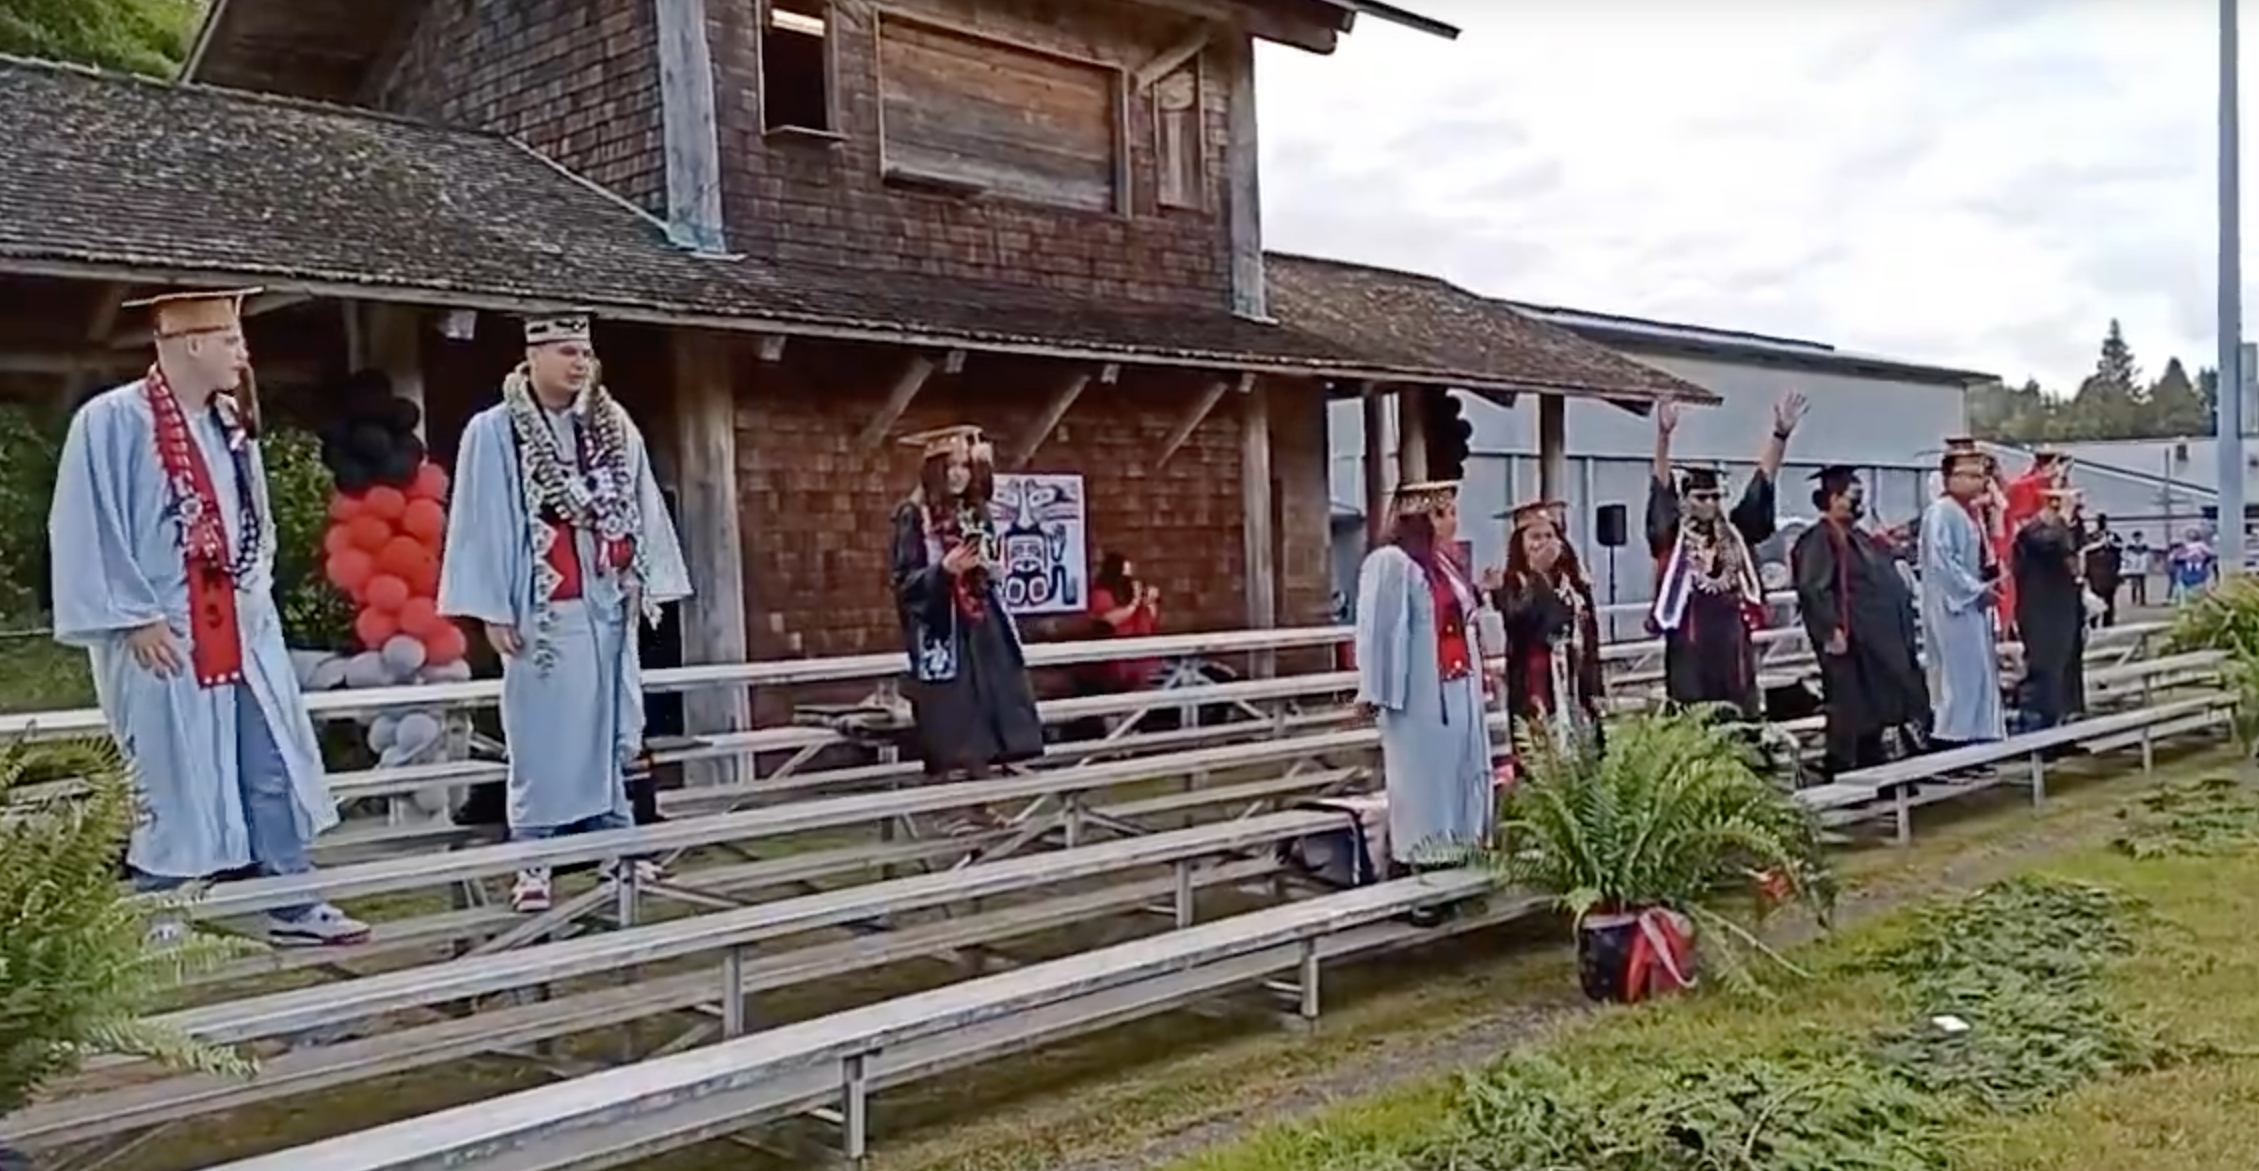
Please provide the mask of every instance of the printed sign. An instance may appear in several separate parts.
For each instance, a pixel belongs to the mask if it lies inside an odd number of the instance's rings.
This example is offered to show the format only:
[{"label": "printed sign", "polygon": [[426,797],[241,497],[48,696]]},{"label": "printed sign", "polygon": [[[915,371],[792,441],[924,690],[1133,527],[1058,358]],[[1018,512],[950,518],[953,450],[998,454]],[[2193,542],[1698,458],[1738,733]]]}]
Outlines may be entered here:
[{"label": "printed sign", "polygon": [[1080,474],[1001,473],[996,476],[991,511],[1002,552],[1000,589],[1007,609],[1015,615],[1080,613],[1088,604],[1090,567],[1084,480]]}]

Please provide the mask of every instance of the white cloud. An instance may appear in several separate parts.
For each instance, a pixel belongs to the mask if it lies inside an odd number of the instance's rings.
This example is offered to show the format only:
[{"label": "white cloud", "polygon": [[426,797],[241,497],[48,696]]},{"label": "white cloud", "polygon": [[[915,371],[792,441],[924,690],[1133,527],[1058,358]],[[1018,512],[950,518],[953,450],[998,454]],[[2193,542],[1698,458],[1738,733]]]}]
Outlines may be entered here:
[{"label": "white cloud", "polygon": [[[1408,6],[1465,28],[1454,43],[1364,19],[1332,58],[1265,46],[1259,62],[1267,241],[1273,247],[1433,272],[1492,295],[1795,336],[1922,361],[1967,365],[2068,390],[2089,368],[2106,321],[2117,316],[2148,369],[2176,354],[2192,367],[2212,364],[2215,5],[2199,0],[1705,0],[1403,0]],[[2259,197],[2244,214],[2259,238]]]}]

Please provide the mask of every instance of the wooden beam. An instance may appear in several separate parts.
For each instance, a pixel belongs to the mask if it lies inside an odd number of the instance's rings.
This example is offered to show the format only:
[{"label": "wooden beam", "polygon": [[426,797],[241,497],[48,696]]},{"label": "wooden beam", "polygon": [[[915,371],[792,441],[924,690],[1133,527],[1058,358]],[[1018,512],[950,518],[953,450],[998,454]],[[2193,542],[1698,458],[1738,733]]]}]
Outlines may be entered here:
[{"label": "wooden beam", "polygon": [[[684,665],[743,662],[748,656],[748,594],[738,492],[734,380],[724,337],[681,330],[673,332],[675,451],[678,531],[694,594],[680,605],[680,629]],[[722,735],[751,727],[751,698],[746,688],[698,688],[683,694],[684,732],[692,736]],[[686,783],[697,785],[731,784],[741,771],[735,757],[690,763],[685,769]]]},{"label": "wooden beam", "polygon": [[1390,503],[1389,462],[1387,455],[1387,399],[1372,383],[1364,383],[1361,397],[1362,426],[1363,502],[1368,551],[1378,546],[1385,528]]},{"label": "wooden beam", "polygon": [[765,334],[759,336],[758,353],[760,361],[773,363],[781,360],[787,346],[787,336],[780,334]]},{"label": "wooden beam", "polygon": [[1218,379],[1205,388],[1191,409],[1169,436],[1153,466],[1156,471],[1165,465],[1189,439],[1192,434],[1214,409],[1233,384],[1228,380]]},{"label": "wooden beam", "polygon": [[1209,26],[1203,24],[1196,27],[1185,37],[1134,71],[1134,84],[1139,91],[1147,90],[1191,61],[1208,45],[1210,38]]},{"label": "wooden beam", "polygon": [[1320,54],[1331,54],[1338,46],[1339,26],[1311,21],[1295,20],[1272,11],[1259,10],[1224,3],[1220,0],[1138,0],[1147,7],[1157,8],[1217,23],[1260,39],[1272,41]]},{"label": "wooden beam", "polygon": [[1090,382],[1092,377],[1087,371],[1070,376],[1055,393],[1020,444],[1011,464],[1015,471],[1026,468],[1038,448],[1050,436]]},{"label": "wooden beam", "polygon": [[899,420],[936,369],[935,360],[923,354],[914,354],[908,360],[906,366],[894,385],[886,402],[857,438],[858,450],[867,451],[875,449]]},{"label": "wooden beam", "polygon": [[[1242,530],[1246,624],[1249,629],[1272,629],[1276,624],[1275,503],[1273,489],[1272,440],[1266,387],[1256,384],[1240,397]],[[1265,678],[1276,673],[1275,655],[1267,652],[1254,655],[1254,675]]]},{"label": "wooden beam", "polygon": [[1540,395],[1538,399],[1539,497],[1543,500],[1564,500],[1568,484],[1565,420],[1566,399],[1558,395]]},{"label": "wooden beam", "polygon": [[1422,409],[1424,396],[1439,391],[1423,386],[1403,386],[1394,394],[1397,429],[1397,483],[1424,481],[1428,477],[1425,415]]},{"label": "wooden beam", "polygon": [[665,202],[669,236],[677,245],[704,253],[726,252],[722,198],[722,166],[714,74],[715,64],[708,37],[705,0],[653,0],[657,32]]},{"label": "wooden beam", "polygon": [[1227,95],[1225,161],[1225,212],[1230,263],[1228,271],[1232,312],[1244,318],[1269,321],[1260,206],[1259,157],[1257,134],[1255,61],[1252,41],[1243,35],[1229,46],[1226,56]]},{"label": "wooden beam", "polygon": [[422,360],[424,317],[412,307],[393,305],[356,305],[361,315],[364,360],[362,364],[385,375],[394,394],[415,403],[420,410],[416,435],[428,439],[428,421],[420,416],[427,402]]}]

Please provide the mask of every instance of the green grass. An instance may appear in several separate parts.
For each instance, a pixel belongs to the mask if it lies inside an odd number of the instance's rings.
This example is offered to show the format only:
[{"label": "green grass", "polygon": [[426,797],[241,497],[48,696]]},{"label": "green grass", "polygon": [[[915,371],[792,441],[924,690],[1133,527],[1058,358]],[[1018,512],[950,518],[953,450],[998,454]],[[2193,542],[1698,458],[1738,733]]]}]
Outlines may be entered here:
[{"label": "green grass", "polygon": [[[2249,927],[2259,913],[2259,850],[2138,860],[2109,845],[2116,818],[2094,819],[2090,808],[2075,816],[2084,829],[2022,869],[2105,884],[2144,900],[2162,922],[2136,954],[2113,965],[2106,984],[2108,1002],[2115,1011],[2199,1048],[2195,1058],[2167,1070],[2092,1083],[2027,1114],[1963,1123],[1948,1136],[1958,1171],[2247,1171],[2259,1146],[2259,937]],[[1708,994],[1661,1005],[1594,1012],[1560,1026],[1535,1043],[1579,1069],[1627,1068],[1670,1059],[1768,1050],[1799,1036],[1854,1037],[1885,1021],[1892,1008],[1883,981],[1830,963],[1904,928],[1902,915],[1863,923],[1801,955],[1822,977],[1770,1004]],[[1455,1076],[1437,1076],[1258,1131],[1244,1141],[1170,1163],[1170,1171],[1378,1171],[1437,1131],[1455,1110]]]},{"label": "green grass", "polygon": [[[9,713],[88,707],[96,703],[86,652],[62,646],[43,634],[23,633],[0,639],[0,712]],[[9,631],[27,631],[45,624],[44,615],[28,620],[10,619],[4,624]]]}]

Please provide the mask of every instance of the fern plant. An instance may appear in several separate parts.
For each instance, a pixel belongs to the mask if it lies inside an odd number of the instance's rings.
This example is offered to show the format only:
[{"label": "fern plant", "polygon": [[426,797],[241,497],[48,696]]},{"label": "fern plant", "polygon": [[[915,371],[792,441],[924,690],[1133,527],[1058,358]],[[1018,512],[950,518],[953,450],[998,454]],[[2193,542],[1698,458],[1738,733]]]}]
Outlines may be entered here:
[{"label": "fern plant", "polygon": [[2259,743],[2259,582],[2244,574],[2227,578],[2184,603],[2175,616],[2167,641],[2169,651],[2219,650],[2228,654],[2221,671],[2223,679],[2238,697],[2233,726],[2237,740],[2247,752]]},{"label": "fern plant", "polygon": [[[196,935],[160,944],[149,939],[151,917],[179,911],[187,895],[136,895],[119,883],[115,866],[141,811],[128,768],[110,741],[36,743],[20,738],[0,748],[0,1116],[22,1106],[41,1085],[74,1071],[90,1056],[103,1053],[147,1057],[178,1068],[236,1074],[251,1072],[247,1057],[151,1024],[140,1016],[159,994],[199,971],[253,947],[248,941]],[[80,777],[76,791],[10,799],[29,779],[59,775]]]},{"label": "fern plant", "polygon": [[1503,807],[1501,865],[1510,881],[1547,895],[1580,922],[1590,914],[1669,908],[1717,929],[1725,944],[1710,950],[1716,966],[1729,983],[1747,983],[1744,947],[1791,966],[1740,923],[1709,905],[1714,896],[1732,890],[1776,891],[1812,910],[1826,923],[1836,895],[1835,878],[1823,859],[1818,825],[1810,813],[1760,773],[1757,752],[1735,726],[1704,710],[1638,713],[1609,723],[1604,746],[1582,731],[1565,740],[1544,724],[1518,724],[1515,730],[1520,780]]}]

